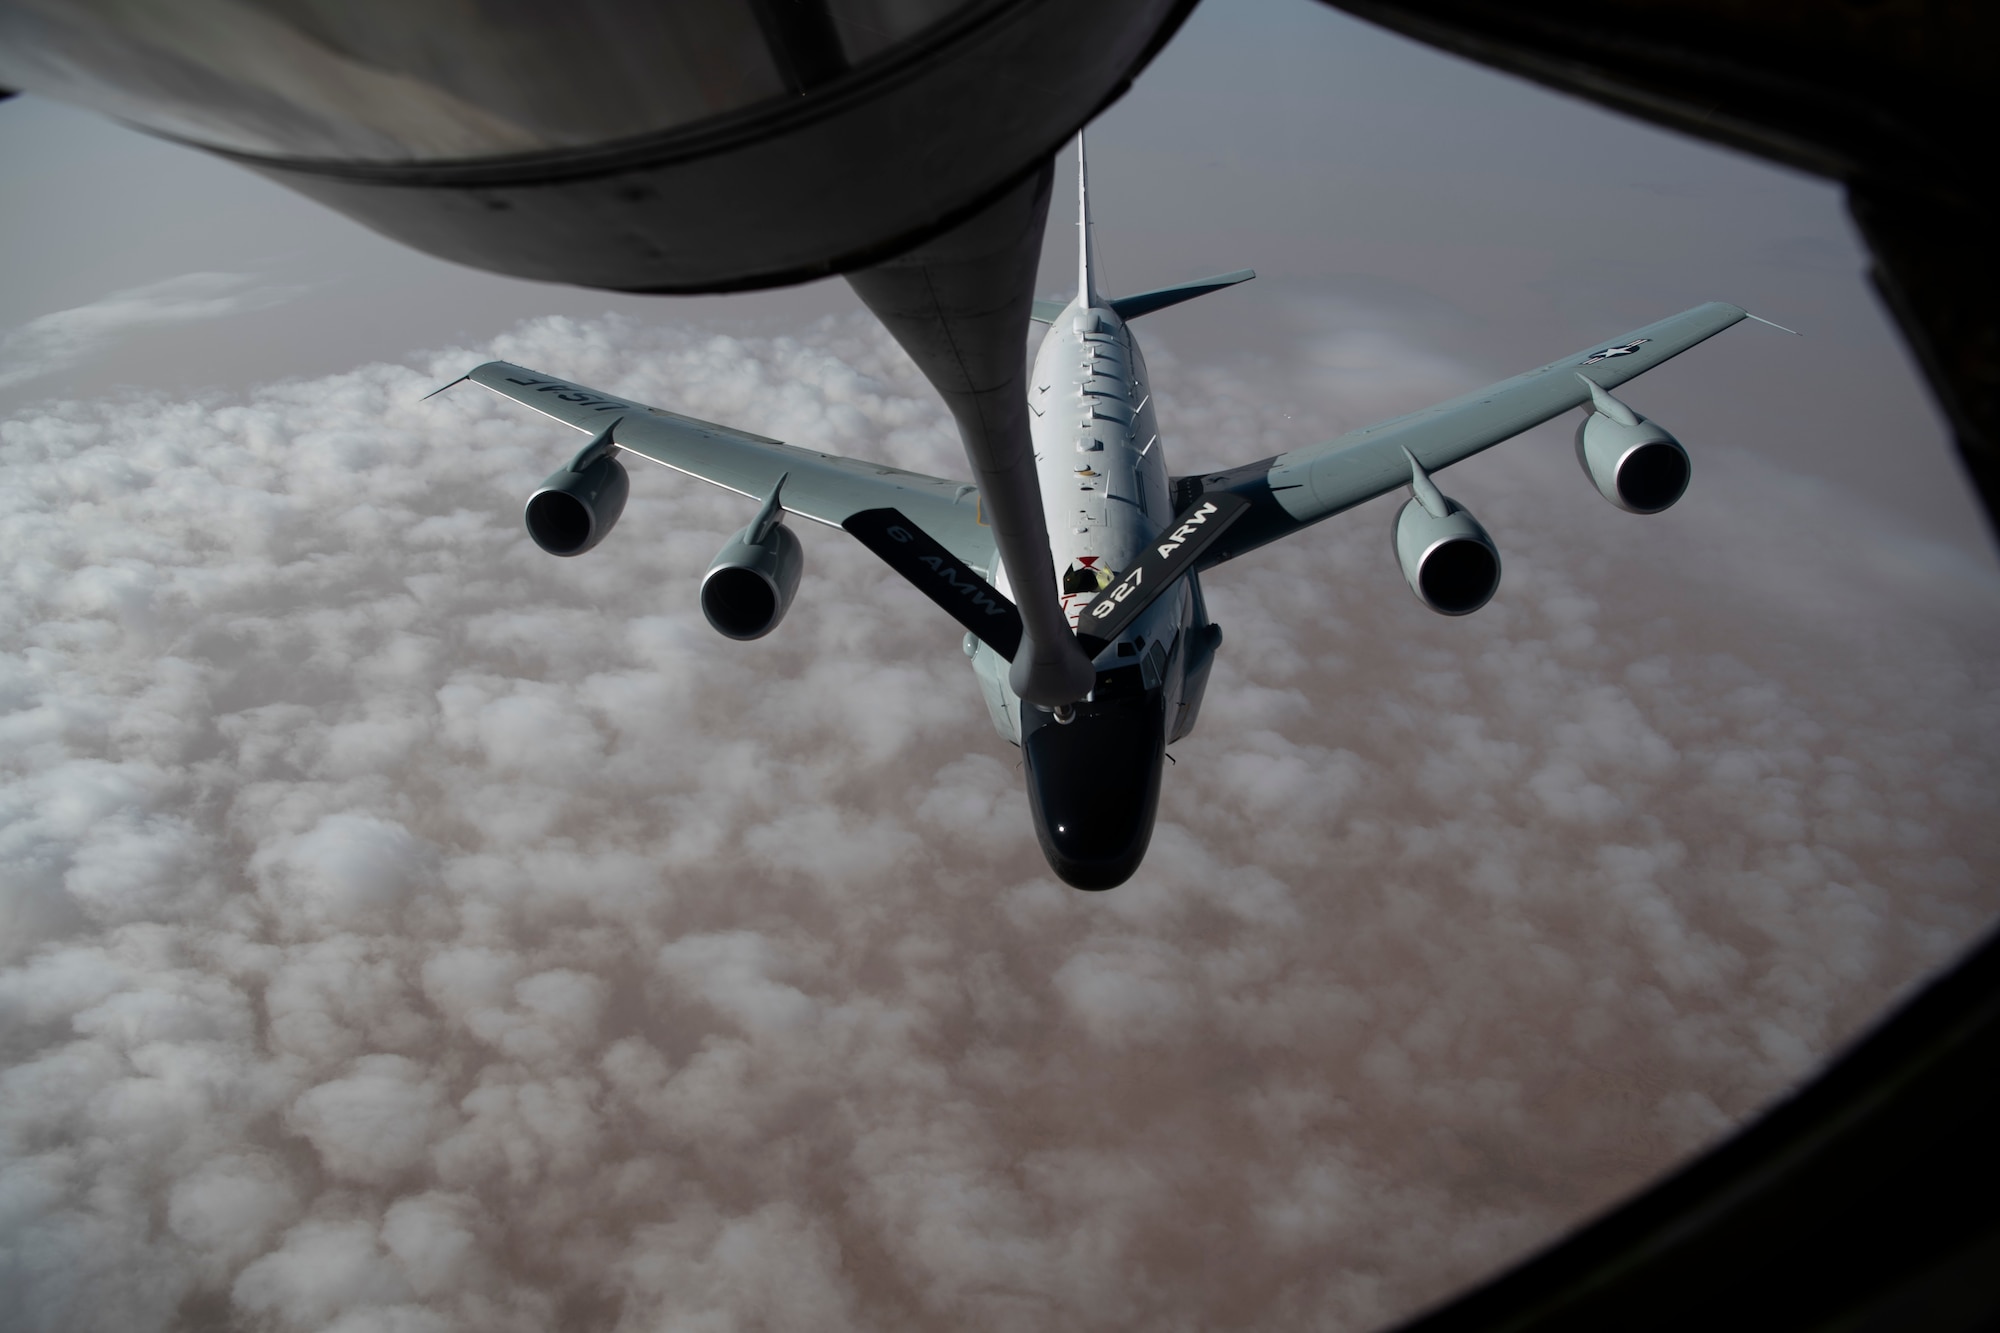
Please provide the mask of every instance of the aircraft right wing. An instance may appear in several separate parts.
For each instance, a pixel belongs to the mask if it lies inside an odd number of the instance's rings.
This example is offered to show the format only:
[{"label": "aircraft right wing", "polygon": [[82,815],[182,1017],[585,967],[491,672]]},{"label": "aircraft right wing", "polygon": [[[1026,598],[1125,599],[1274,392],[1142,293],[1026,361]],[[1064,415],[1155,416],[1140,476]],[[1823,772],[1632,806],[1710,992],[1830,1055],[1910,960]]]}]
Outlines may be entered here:
[{"label": "aircraft right wing", "polygon": [[498,361],[482,364],[462,377],[592,435],[613,423],[612,444],[751,499],[766,499],[782,475],[785,479],[780,501],[787,512],[839,528],[858,513],[890,507],[902,512],[960,560],[984,568],[992,562],[993,535],[982,519],[977,486],[807,449],[623,399],[509,363]]},{"label": "aircraft right wing", "polygon": [[1196,567],[1204,570],[1411,482],[1411,470],[1405,449],[1431,474],[1589,401],[1590,392],[1577,376],[1586,374],[1602,388],[1616,387],[1747,317],[1737,306],[1712,301],[1500,383],[1322,443],[1226,470],[1174,479],[1174,505],[1180,511],[1202,496],[1223,492],[1248,500],[1250,507],[1202,557]]}]

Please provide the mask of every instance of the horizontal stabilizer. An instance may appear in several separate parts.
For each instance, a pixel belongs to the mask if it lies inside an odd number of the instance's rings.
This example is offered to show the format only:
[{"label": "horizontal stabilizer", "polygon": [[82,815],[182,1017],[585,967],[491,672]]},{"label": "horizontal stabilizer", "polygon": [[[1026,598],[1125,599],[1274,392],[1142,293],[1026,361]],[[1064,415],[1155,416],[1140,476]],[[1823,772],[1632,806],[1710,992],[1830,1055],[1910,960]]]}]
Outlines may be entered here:
[{"label": "horizontal stabilizer", "polygon": [[1023,630],[1019,612],[1012,602],[895,508],[874,508],[849,515],[840,525],[1005,660],[1012,661],[1018,650]]},{"label": "horizontal stabilizer", "polygon": [[1069,302],[1046,299],[1037,299],[1033,302],[1031,321],[1051,325],[1070,306]]},{"label": "horizontal stabilizer", "polygon": [[1246,269],[1110,300],[1107,304],[1123,319],[1130,320],[1254,278],[1254,270]]},{"label": "horizontal stabilizer", "polygon": [[1087,656],[1096,657],[1180,577],[1195,567],[1198,559],[1251,504],[1240,496],[1224,492],[1198,498],[1152,541],[1141,560],[1094,599],[1082,614],[1077,637]]}]

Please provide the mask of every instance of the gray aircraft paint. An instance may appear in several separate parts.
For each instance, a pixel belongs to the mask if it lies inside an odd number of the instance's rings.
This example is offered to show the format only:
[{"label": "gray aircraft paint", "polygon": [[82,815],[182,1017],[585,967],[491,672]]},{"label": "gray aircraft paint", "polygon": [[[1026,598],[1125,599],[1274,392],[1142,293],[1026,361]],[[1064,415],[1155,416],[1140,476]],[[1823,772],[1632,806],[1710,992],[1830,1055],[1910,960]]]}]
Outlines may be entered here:
[{"label": "gray aircraft paint", "polygon": [[[1178,478],[1169,476],[1146,358],[1119,306],[1145,313],[1246,279],[1248,270],[1118,299],[1098,292],[1086,164],[1078,142],[1078,296],[1060,309],[1038,302],[1034,317],[1048,322],[1029,380],[1030,433],[1052,560],[1064,615],[1073,633],[1096,598],[1173,528],[1178,512],[1210,493],[1237,496],[1250,507],[1197,562],[1097,653],[1097,671],[1137,664],[1146,688],[1164,691],[1170,742],[1186,735],[1196,721],[1219,633],[1207,620],[1197,573],[1412,482],[1593,400],[1747,317],[1738,306],[1712,301],[1495,384],[1315,445],[1216,472]],[[976,485],[814,451],[631,401],[505,362],[488,362],[463,377],[595,436],[607,432],[617,447],[762,502],[782,478],[784,511],[835,527],[866,511],[894,508],[1012,598],[1007,571],[981,515]],[[964,644],[997,733],[1018,747],[1024,739],[1023,702],[1010,683],[1010,663],[969,633]]]},{"label": "gray aircraft paint", "polygon": [[[1051,324],[1037,352],[1030,391],[1031,425],[1053,560],[1059,576],[1090,569],[1103,584],[1131,567],[1174,515],[1145,359],[1130,328],[1107,306],[1083,307],[1072,301]],[[1145,650],[1156,643],[1170,645],[1166,661],[1152,669],[1171,690],[1179,689],[1187,628],[1197,602],[1186,583],[1158,600],[1095,659],[1099,668],[1149,660]],[[1005,686],[1004,664],[984,645],[971,654],[998,731],[1012,743],[1020,743],[1020,703]],[[1061,605],[1073,631],[1098,594],[1064,589]],[[1007,592],[1004,570],[998,570],[995,583]]]},{"label": "gray aircraft paint", "polygon": [[622,414],[614,436],[617,447],[762,503],[782,476],[786,479],[782,498],[785,511],[835,528],[855,512],[890,504],[902,510],[956,555],[984,569],[995,552],[990,532],[979,518],[977,489],[970,483],[931,477],[867,461],[842,458],[626,400],[501,361],[476,367],[463,378],[513,399],[580,431],[597,432],[606,418]]},{"label": "gray aircraft paint", "polygon": [[[1062,608],[1072,630],[1110,581],[1136,563],[1174,514],[1148,368],[1131,327],[1096,290],[1095,246],[1088,200],[1086,156],[1078,139],[1078,296],[1058,311],[1038,310],[1049,322],[1035,357],[1029,395],[1031,432],[1054,565],[1061,578],[1085,571],[1100,586],[1090,592],[1061,587]],[[1198,596],[1192,575],[1159,599],[1099,653],[1093,664],[1100,669],[1139,662],[1149,684],[1160,684],[1190,720],[1200,704],[1181,695]],[[1021,703],[1006,686],[1005,666],[989,648],[977,644],[970,652],[996,728],[1011,743],[1021,742]],[[1201,289],[1212,290],[1244,276],[1232,274]],[[997,570],[998,585],[1006,592],[1005,570]]]},{"label": "gray aircraft paint", "polygon": [[[1411,457],[1431,474],[1591,401],[1591,383],[1607,389],[1622,384],[1746,318],[1746,311],[1727,303],[1709,302],[1483,389],[1346,434],[1334,440],[1232,468],[1184,479],[1176,498],[1181,504],[1196,495],[1222,489],[1252,499],[1255,506],[1203,559],[1208,568],[1408,484]],[[1606,348],[1633,348],[1614,358],[1605,358]]]}]

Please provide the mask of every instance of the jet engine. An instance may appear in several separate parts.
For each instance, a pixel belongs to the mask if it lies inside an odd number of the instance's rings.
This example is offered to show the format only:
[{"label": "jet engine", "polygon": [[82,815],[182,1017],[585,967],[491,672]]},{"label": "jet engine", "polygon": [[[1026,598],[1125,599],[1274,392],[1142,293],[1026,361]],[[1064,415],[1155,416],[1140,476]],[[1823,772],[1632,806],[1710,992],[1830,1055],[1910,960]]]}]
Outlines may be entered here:
[{"label": "jet engine", "polygon": [[1434,611],[1451,616],[1467,615],[1485,605],[1497,591],[1501,570],[1497,546],[1471,512],[1445,496],[1435,510],[1420,497],[1411,498],[1396,516],[1393,542],[1405,577],[1416,596]]},{"label": "jet engine", "polygon": [[803,549],[797,537],[785,525],[776,490],[755,519],[724,546],[702,579],[699,600],[705,617],[719,633],[736,640],[755,640],[773,631],[788,610],[803,572]]},{"label": "jet engine", "polygon": [[1618,507],[1637,514],[1656,514],[1672,506],[1684,493],[1691,477],[1691,463],[1683,446],[1665,429],[1640,415],[1586,377],[1579,375],[1592,391],[1592,410],[1577,429],[1575,446],[1578,462],[1602,495]]},{"label": "jet engine", "polygon": [[622,513],[629,491],[629,478],[610,444],[608,429],[569,465],[551,475],[527,501],[524,518],[529,535],[542,550],[557,556],[575,556],[591,549],[608,534]]}]

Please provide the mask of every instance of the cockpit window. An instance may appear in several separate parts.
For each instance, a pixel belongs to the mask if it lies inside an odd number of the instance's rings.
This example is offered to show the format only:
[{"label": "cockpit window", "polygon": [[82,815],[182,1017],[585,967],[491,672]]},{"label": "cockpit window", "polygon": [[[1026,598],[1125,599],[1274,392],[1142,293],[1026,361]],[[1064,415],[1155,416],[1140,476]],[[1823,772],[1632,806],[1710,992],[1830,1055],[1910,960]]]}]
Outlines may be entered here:
[{"label": "cockpit window", "polygon": [[1110,585],[1113,577],[1112,571],[1100,565],[1086,565],[1076,561],[1064,572],[1062,579],[1062,590],[1065,595],[1093,594]]}]

